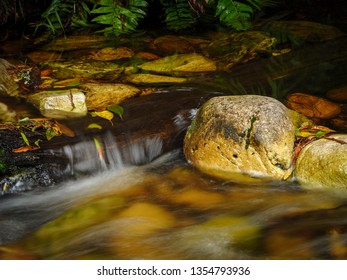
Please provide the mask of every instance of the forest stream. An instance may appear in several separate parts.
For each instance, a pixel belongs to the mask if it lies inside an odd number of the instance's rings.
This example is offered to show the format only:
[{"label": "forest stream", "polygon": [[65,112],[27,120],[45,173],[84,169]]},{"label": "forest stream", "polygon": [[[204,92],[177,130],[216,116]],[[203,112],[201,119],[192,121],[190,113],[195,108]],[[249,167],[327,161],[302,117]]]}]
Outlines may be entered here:
[{"label": "forest stream", "polygon": [[203,174],[187,163],[182,152],[183,137],[196,111],[204,102],[213,96],[239,94],[265,94],[280,100],[287,94],[293,92],[313,92],[320,95],[346,81],[347,63],[346,36],[338,39],[310,45],[280,56],[267,57],[236,66],[230,70],[196,77],[193,82],[160,88],[156,93],[126,100],[121,103],[124,110],[123,120],[112,123],[102,119],[103,131],[97,135],[98,144],[102,146],[102,153],[95,145],[95,134],[84,134],[81,128],[93,118],[89,116],[61,121],[75,131],[77,136],[73,139],[63,137],[42,145],[43,150],[68,159],[64,172],[69,175],[60,184],[2,196],[0,200],[0,259],[347,259],[347,193],[324,190],[304,190],[297,182],[266,180],[254,183],[216,179]]}]

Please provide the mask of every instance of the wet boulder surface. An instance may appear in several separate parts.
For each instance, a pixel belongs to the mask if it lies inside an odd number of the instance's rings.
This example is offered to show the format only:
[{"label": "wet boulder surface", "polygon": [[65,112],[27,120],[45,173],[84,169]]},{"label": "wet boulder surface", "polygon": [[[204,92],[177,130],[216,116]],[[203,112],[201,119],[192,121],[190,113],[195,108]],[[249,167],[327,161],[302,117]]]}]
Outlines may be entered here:
[{"label": "wet boulder surface", "polygon": [[246,174],[257,177],[270,177],[281,179],[291,163],[292,153],[294,142],[295,127],[292,120],[290,111],[281,102],[269,97],[250,95],[243,96],[228,96],[212,98],[200,108],[195,119],[189,128],[184,143],[184,152],[187,159],[195,166],[203,171],[231,179],[237,173]]}]

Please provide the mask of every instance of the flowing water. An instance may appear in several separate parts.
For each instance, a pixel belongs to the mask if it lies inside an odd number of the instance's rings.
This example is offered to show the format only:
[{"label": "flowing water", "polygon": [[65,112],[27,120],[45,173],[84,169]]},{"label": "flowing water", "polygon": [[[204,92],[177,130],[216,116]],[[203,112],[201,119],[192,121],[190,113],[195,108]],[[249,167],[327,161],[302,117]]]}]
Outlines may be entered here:
[{"label": "flowing water", "polygon": [[[279,98],[292,90],[318,88],[322,91],[338,83],[345,72],[346,56],[345,47],[341,52],[329,53],[323,50],[326,55],[319,67],[313,63],[314,58],[307,55],[307,51],[285,61],[286,68],[280,67],[265,74],[263,62],[248,67],[240,66],[236,72],[220,74],[220,84],[213,90],[207,87],[208,81],[203,77],[200,82],[205,85],[163,90],[162,95],[144,97],[137,108],[134,104],[140,100],[125,102],[125,124],[104,134],[97,141],[103,148],[101,153],[94,143],[95,139],[86,137],[51,152],[60,153],[68,158],[67,172],[74,174],[89,174],[54,187],[3,197],[0,204],[0,258],[5,259],[347,259],[347,197],[345,192],[317,191],[304,190],[294,182],[272,181],[267,180],[255,182],[218,180],[202,174],[189,165],[182,154],[182,136],[197,108],[207,97],[245,90],[249,93],[260,90],[272,89],[272,95]],[[297,58],[304,56],[306,61]],[[325,78],[314,80],[317,76]],[[164,125],[166,133],[162,135]]]},{"label": "flowing water", "polygon": [[[179,150],[174,150],[151,161],[152,156],[159,154],[163,145],[158,137],[149,141],[130,145],[129,152],[136,162],[152,162],[139,166],[134,166],[124,163],[116,147],[112,151],[114,162],[108,170],[100,171],[97,175],[61,185],[50,190],[31,192],[12,198],[4,199],[0,206],[1,243],[6,243],[13,239],[20,239],[2,247],[0,256],[4,259],[10,258],[41,259],[302,259],[313,258],[343,259],[347,257],[346,221],[347,201],[341,194],[303,190],[294,183],[273,181],[261,182],[251,184],[247,183],[219,181],[205,176],[188,166]],[[82,168],[91,168],[85,166],[92,160],[86,158]],[[90,150],[90,145],[85,143],[84,149]],[[104,164],[100,158],[99,167]]]}]

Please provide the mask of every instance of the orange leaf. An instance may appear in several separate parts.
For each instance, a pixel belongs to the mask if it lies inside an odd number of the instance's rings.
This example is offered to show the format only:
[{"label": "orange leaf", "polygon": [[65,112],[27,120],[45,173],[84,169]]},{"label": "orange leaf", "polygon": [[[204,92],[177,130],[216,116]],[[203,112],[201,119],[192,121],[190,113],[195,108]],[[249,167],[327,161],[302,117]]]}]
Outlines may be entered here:
[{"label": "orange leaf", "polygon": [[69,137],[73,137],[75,136],[75,132],[68,127],[60,123],[56,122],[56,123],[58,126],[61,132],[65,135]]},{"label": "orange leaf", "polygon": [[16,153],[20,153],[24,152],[31,151],[39,149],[39,147],[31,146],[25,146],[23,147],[17,148],[12,150],[12,152]]},{"label": "orange leaf", "polygon": [[41,76],[50,76],[53,72],[53,70],[51,69],[44,69],[46,70],[41,70]]}]

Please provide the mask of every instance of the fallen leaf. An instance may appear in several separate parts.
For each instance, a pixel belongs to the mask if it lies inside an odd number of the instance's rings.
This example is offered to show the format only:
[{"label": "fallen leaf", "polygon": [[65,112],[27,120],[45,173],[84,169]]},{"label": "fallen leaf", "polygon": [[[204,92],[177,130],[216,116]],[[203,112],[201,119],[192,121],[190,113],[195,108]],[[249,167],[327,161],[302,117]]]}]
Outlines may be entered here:
[{"label": "fallen leaf", "polygon": [[87,129],[100,129],[101,131],[102,127],[102,126],[98,124],[94,123],[92,123],[88,125]]},{"label": "fallen leaf", "polygon": [[73,87],[81,84],[82,82],[81,78],[69,78],[71,79],[67,79],[55,82],[54,84],[54,88],[71,87]]},{"label": "fallen leaf", "polygon": [[26,135],[22,132],[20,132],[21,136],[23,140],[27,146],[30,146],[29,140],[27,139]]},{"label": "fallen leaf", "polygon": [[38,147],[40,147],[39,143],[43,140],[40,139],[38,139],[33,143]]},{"label": "fallen leaf", "polygon": [[39,147],[30,146],[27,146],[18,148],[12,150],[12,152],[16,153],[20,153],[24,152],[31,151],[39,149]]},{"label": "fallen leaf", "polygon": [[116,114],[117,115],[123,120],[122,115],[123,117],[124,110],[125,109],[121,106],[117,104],[116,105],[108,106],[107,109],[109,111]]},{"label": "fallen leaf", "polygon": [[114,116],[115,115],[111,112],[106,110],[104,111],[96,111],[91,113],[92,116],[96,116],[106,119],[110,121],[112,121],[112,120]]},{"label": "fallen leaf", "polygon": [[75,132],[65,125],[62,124],[58,122],[55,123],[58,125],[58,126],[62,134],[63,133],[65,135],[69,137],[73,137],[75,136]]},{"label": "fallen leaf", "polygon": [[94,143],[97,150],[98,154],[100,160],[103,160],[103,154],[101,145],[99,141],[94,136]]},{"label": "fallen leaf", "polygon": [[44,69],[46,70],[41,70],[41,77],[46,76],[50,76],[53,72],[53,70],[51,69]]}]

